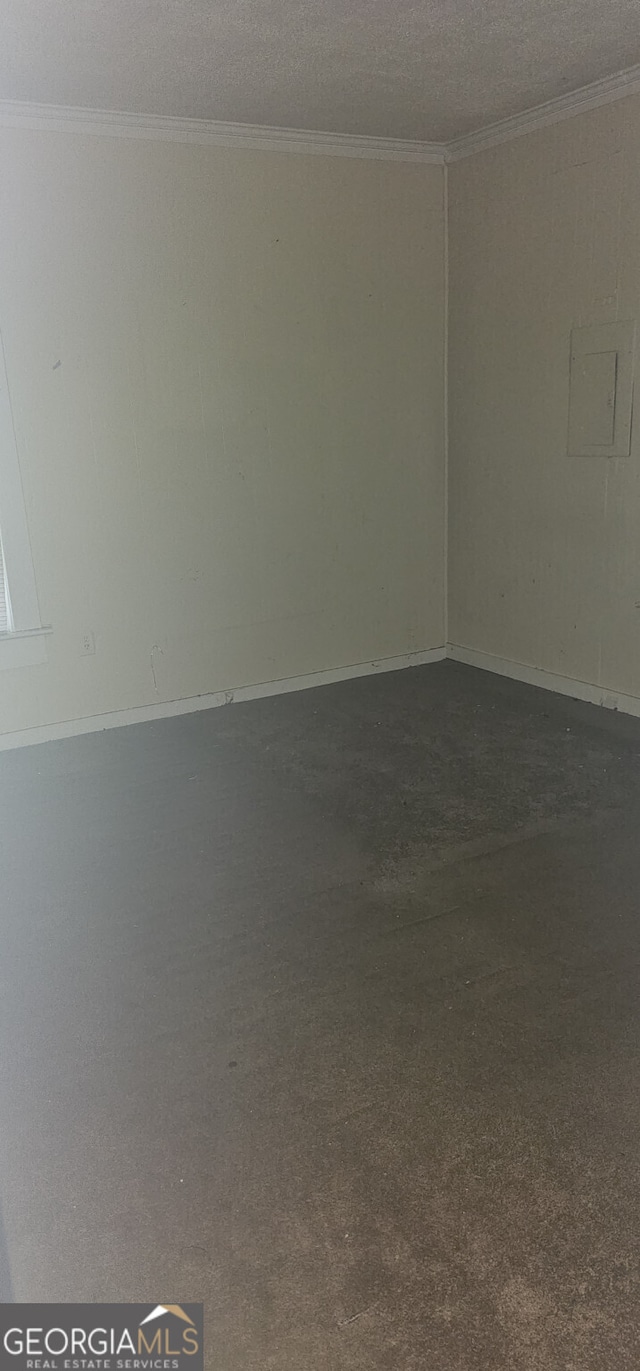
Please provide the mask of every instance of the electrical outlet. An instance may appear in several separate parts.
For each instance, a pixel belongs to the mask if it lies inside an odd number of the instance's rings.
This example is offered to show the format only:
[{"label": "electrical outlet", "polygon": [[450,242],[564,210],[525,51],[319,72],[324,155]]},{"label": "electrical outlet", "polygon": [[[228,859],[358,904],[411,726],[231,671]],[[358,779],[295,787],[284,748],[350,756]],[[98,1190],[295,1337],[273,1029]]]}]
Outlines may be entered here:
[{"label": "electrical outlet", "polygon": [[95,637],[92,630],[87,630],[81,635],[80,646],[80,655],[91,655],[95,654]]}]

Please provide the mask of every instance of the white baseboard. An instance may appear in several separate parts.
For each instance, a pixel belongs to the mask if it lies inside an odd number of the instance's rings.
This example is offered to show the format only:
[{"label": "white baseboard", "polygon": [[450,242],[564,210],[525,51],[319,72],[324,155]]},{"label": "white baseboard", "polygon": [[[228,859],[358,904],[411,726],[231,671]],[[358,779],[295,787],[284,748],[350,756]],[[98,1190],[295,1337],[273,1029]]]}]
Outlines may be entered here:
[{"label": "white baseboard", "polygon": [[274,680],[193,697],[179,699],[39,726],[0,735],[0,752],[16,748],[154,720],[158,720],[218,707],[235,702],[248,701],[325,685],[350,679],[438,662],[446,658],[586,702],[640,717],[640,697],[629,695],[473,649],[450,643],[433,649],[277,680]]},{"label": "white baseboard", "polygon": [[446,650],[447,658],[503,676],[590,703],[640,717],[640,697],[624,694],[580,680],[575,679],[473,649],[449,643]]},{"label": "white baseboard", "polygon": [[295,677],[269,681],[198,696],[174,700],[39,726],[0,735],[0,751],[148,721],[168,718],[239,702],[292,692],[374,674],[393,671],[440,661],[446,657],[445,645],[431,649],[307,674]]}]

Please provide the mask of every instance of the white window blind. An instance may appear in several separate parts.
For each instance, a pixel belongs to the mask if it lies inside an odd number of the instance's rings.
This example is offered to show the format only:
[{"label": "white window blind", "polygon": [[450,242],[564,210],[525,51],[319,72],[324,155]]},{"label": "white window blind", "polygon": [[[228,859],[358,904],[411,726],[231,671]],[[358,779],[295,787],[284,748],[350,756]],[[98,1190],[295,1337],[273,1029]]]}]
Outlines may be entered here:
[{"label": "white window blind", "polygon": [[5,567],[1,540],[0,543],[0,633],[8,632],[10,626],[9,621],[8,598],[6,579]]}]

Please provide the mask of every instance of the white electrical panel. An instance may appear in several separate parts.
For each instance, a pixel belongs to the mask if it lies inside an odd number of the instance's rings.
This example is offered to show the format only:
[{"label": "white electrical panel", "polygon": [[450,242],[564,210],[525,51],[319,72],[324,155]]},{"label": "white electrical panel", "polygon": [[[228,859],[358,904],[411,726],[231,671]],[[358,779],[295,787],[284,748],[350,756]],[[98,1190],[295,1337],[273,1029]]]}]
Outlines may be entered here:
[{"label": "white electrical panel", "polygon": [[635,324],[632,320],[574,329],[571,335],[571,351],[568,449],[572,456],[628,456],[630,451],[633,381]]}]

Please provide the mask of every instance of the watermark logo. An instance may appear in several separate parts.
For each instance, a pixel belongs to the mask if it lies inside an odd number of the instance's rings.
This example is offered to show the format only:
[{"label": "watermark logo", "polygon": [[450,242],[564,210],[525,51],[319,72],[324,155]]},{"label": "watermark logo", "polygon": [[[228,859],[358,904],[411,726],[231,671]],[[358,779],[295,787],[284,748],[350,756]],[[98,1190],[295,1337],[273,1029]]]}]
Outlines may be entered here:
[{"label": "watermark logo", "polygon": [[9,1371],[203,1371],[203,1304],[63,1304],[0,1304],[0,1369]]}]

